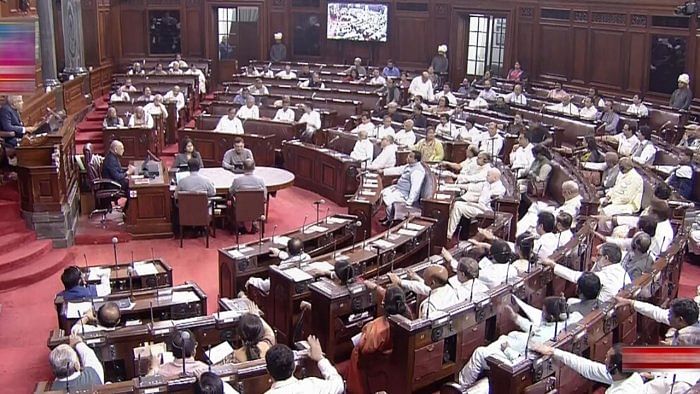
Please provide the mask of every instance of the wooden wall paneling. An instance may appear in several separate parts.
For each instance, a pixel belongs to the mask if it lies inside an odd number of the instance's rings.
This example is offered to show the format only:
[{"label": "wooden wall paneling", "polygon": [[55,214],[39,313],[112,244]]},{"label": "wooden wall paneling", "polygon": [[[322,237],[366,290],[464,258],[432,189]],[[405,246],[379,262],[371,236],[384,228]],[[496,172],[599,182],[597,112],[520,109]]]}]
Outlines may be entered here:
[{"label": "wooden wall paneling", "polygon": [[623,32],[619,31],[615,31],[597,30],[593,29],[591,33],[590,55],[588,59],[590,67],[590,82],[593,83],[603,85],[609,88],[622,89],[622,83],[624,79],[622,76],[622,68],[626,62],[625,59],[625,49],[623,43]]},{"label": "wooden wall paneling", "polygon": [[428,46],[426,34],[432,28],[427,17],[407,16],[400,16],[395,14],[394,20],[396,28],[396,35],[393,40],[400,41],[396,43],[397,48],[395,61],[400,66],[406,63],[421,64],[426,66],[426,54],[429,54],[428,59],[432,57],[433,51]]},{"label": "wooden wall paneling", "polygon": [[63,30],[61,20],[62,20],[61,5],[59,2],[52,2],[53,7],[54,23],[54,34],[55,46],[56,62],[57,70],[59,73],[63,71],[65,67],[65,59],[63,37]]},{"label": "wooden wall paneling", "polygon": [[131,9],[122,9],[121,14],[121,22],[123,27],[121,30],[121,35],[122,55],[127,56],[143,56],[147,54],[148,46],[148,18],[145,10]]},{"label": "wooden wall paneling", "polygon": [[640,92],[646,89],[648,74],[648,62],[649,56],[647,48],[649,39],[647,34],[640,32],[629,32],[629,44],[628,59],[629,65],[627,75],[627,90],[634,92]]},{"label": "wooden wall paneling", "polygon": [[578,83],[585,83],[587,76],[586,74],[587,66],[591,60],[595,62],[596,57],[590,49],[588,29],[576,26],[572,28],[573,34],[573,40],[574,44],[570,50],[572,58],[572,73],[570,77],[573,82]]},{"label": "wooden wall paneling", "polygon": [[[693,75],[691,75],[691,81],[693,85],[693,90],[696,96],[700,95],[700,46],[695,46],[694,60],[696,67],[695,66],[696,73]],[[696,42],[700,40],[700,33],[699,31],[695,38]]]},{"label": "wooden wall paneling", "polygon": [[83,40],[85,59],[85,67],[94,66],[100,66],[99,42],[100,38],[100,32],[98,24],[97,5],[94,0],[89,0],[87,1],[81,1],[82,20],[83,30]]},{"label": "wooden wall paneling", "polygon": [[450,47],[448,53],[450,68],[450,80],[457,84],[461,83],[462,80],[466,74],[466,67],[467,49],[465,43],[468,29],[467,28],[467,21],[463,14],[458,13],[453,10],[451,18],[453,28],[451,29],[452,33],[450,39],[451,49]]},{"label": "wooden wall paneling", "polygon": [[111,21],[111,13],[109,7],[100,6],[98,9],[98,32],[99,56],[100,64],[104,64],[112,59],[113,35],[113,25]]},{"label": "wooden wall paneling", "polygon": [[572,52],[573,46],[570,27],[566,26],[540,23],[540,30],[541,45],[534,45],[539,48],[539,52],[535,52],[535,56],[539,59],[539,70],[540,76],[547,75],[563,78],[567,78],[570,74],[571,66],[570,68],[571,58],[566,55]]},{"label": "wooden wall paneling", "polygon": [[185,12],[185,22],[186,30],[182,31],[183,51],[187,53],[189,57],[204,57],[204,44],[202,41],[204,36],[202,33],[203,26],[202,19],[202,12],[201,8],[187,8]]}]

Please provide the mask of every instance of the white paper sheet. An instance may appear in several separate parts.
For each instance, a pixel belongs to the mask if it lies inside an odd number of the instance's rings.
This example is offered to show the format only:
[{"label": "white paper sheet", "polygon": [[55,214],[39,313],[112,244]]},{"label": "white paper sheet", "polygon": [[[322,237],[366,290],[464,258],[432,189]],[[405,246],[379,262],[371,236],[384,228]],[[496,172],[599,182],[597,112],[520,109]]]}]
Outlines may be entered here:
[{"label": "white paper sheet", "polygon": [[451,196],[448,194],[437,193],[436,196],[435,194],[436,199],[443,200],[450,199]]},{"label": "white paper sheet", "polygon": [[68,302],[66,310],[66,318],[70,319],[79,318],[83,316],[88,310],[92,308],[92,303],[88,301],[89,302]]},{"label": "white paper sheet", "polygon": [[294,282],[302,282],[308,280],[312,280],[313,278],[312,276],[300,269],[295,267],[284,270],[284,271],[287,275],[291,277]]},{"label": "white paper sheet", "polygon": [[416,231],[405,229],[401,229],[398,231],[398,235],[399,234],[410,237],[415,237],[418,235],[418,231]]},{"label": "white paper sheet", "polygon": [[141,276],[154,275],[158,273],[156,266],[152,263],[135,263],[134,265],[134,269],[137,275]]},{"label": "white paper sheet", "polygon": [[406,226],[407,229],[417,231],[423,230],[425,227],[425,226],[414,223],[408,223]]},{"label": "white paper sheet", "polygon": [[279,245],[286,246],[288,242],[290,239],[290,237],[284,236],[274,236],[272,242],[274,244]]},{"label": "white paper sheet", "polygon": [[351,337],[351,338],[353,345],[356,346],[358,345],[360,341],[362,336],[362,332],[361,332]]},{"label": "white paper sheet", "polygon": [[373,241],[372,244],[376,245],[384,249],[388,249],[393,247],[395,246],[393,243],[380,239]]},{"label": "white paper sheet", "polygon": [[98,267],[90,267],[89,270],[88,277],[88,281],[99,281],[100,277],[103,272],[107,272],[111,274],[111,268],[105,267],[106,268]]},{"label": "white paper sheet", "polygon": [[313,269],[332,271],[334,270],[334,266],[331,264],[325,261],[316,261],[318,262],[313,262],[308,264],[308,268]]},{"label": "white paper sheet", "polygon": [[216,346],[206,350],[205,353],[207,357],[213,364],[217,364],[224,360],[227,357],[232,354],[234,350],[228,342],[226,340],[220,344]]},{"label": "white paper sheet", "polygon": [[194,291],[174,291],[172,295],[172,299],[171,299],[173,303],[187,303],[198,302],[199,298]]},{"label": "white paper sheet", "polygon": [[376,193],[374,191],[368,190],[364,190],[364,189],[359,193],[363,196],[374,196]]},{"label": "white paper sheet", "polygon": [[349,219],[336,217],[330,217],[328,218],[327,219],[327,223],[332,224],[341,224],[346,223],[350,220]]},{"label": "white paper sheet", "polygon": [[320,233],[328,231],[328,228],[316,225],[312,225],[304,229],[304,233],[307,234],[318,232]]}]

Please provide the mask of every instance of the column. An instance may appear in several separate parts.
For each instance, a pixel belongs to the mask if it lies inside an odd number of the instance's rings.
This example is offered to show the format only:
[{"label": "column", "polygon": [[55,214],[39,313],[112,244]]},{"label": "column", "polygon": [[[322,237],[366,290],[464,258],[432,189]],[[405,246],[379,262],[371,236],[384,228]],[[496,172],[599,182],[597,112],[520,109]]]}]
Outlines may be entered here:
[{"label": "column", "polygon": [[54,88],[60,84],[57,78],[57,71],[56,62],[53,13],[52,0],[37,0],[37,8],[39,19],[39,25],[42,74],[45,88]]},{"label": "column", "polygon": [[64,40],[65,66],[64,73],[73,75],[86,73],[83,38],[82,13],[80,0],[62,0],[61,3],[63,32]]}]

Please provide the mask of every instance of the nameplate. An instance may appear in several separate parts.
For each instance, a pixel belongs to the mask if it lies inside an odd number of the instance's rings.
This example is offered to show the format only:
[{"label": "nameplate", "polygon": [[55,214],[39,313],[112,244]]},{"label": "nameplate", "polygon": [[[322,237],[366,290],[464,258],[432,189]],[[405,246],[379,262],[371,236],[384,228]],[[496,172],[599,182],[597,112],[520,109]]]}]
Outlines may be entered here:
[{"label": "nameplate", "polygon": [[156,335],[165,335],[169,333],[170,331],[170,329],[157,329],[159,330],[154,330],[153,334]]},{"label": "nameplate", "polygon": [[85,340],[85,343],[88,345],[94,344],[102,342],[101,338],[94,338],[96,339],[91,339]]},{"label": "nameplate", "polygon": [[415,237],[418,235],[418,231],[415,231],[406,229],[402,229],[398,231],[398,235],[399,234],[409,237]]}]

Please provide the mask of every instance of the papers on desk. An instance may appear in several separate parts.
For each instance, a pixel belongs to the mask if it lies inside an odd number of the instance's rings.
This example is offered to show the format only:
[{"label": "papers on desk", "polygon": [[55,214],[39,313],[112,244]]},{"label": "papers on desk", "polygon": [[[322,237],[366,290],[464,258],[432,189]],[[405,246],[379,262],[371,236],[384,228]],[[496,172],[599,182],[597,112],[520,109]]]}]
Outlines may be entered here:
[{"label": "papers on desk", "polygon": [[92,308],[92,304],[89,300],[88,302],[68,302],[66,309],[66,318],[71,319],[76,319],[82,317],[86,312]]},{"label": "papers on desk", "polygon": [[127,327],[130,326],[135,326],[143,324],[142,321],[137,319],[138,320],[130,320],[126,321],[124,325]]},{"label": "papers on desk", "polygon": [[369,202],[369,200],[363,197],[355,197],[352,199],[358,202]]},{"label": "papers on desk", "polygon": [[377,178],[378,176],[378,174],[376,173],[369,173],[365,174],[365,177],[368,178]]},{"label": "papers on desk", "polygon": [[409,223],[406,225],[406,229],[417,231],[423,230],[425,227],[425,226],[414,223]]},{"label": "papers on desk", "polygon": [[348,222],[349,220],[350,219],[335,217],[328,217],[326,221],[330,224],[343,224]]},{"label": "papers on desk", "polygon": [[315,233],[313,232],[318,232],[320,233],[328,231],[328,228],[316,225],[312,225],[304,229],[303,233],[306,234]]},{"label": "papers on desk", "polygon": [[582,168],[589,170],[602,171],[606,170],[606,164],[604,163],[585,162],[581,163]]},{"label": "papers on desk", "polygon": [[101,276],[105,275],[105,274],[109,276],[111,273],[111,268],[107,267],[106,268],[98,267],[91,267],[89,268],[88,277],[88,281],[99,281]]},{"label": "papers on desk", "polygon": [[313,277],[299,268],[294,267],[284,270],[284,272],[295,282],[301,282],[311,280],[313,279]]},{"label": "papers on desk", "polygon": [[436,199],[441,200],[445,200],[450,199],[451,196],[448,194],[437,193],[435,196]]},{"label": "papers on desk", "polygon": [[284,236],[274,236],[272,240],[272,243],[278,245],[286,246],[288,243],[290,239],[290,237]]},{"label": "papers on desk", "polygon": [[307,267],[311,269],[315,269],[319,270],[330,271],[332,272],[334,270],[334,266],[329,263],[325,261],[319,261],[317,262],[313,262],[308,264]]},{"label": "papers on desk", "polygon": [[374,196],[376,193],[374,191],[368,190],[363,190],[359,193],[363,196]]},{"label": "papers on desk", "polygon": [[171,301],[178,304],[183,303],[187,303],[198,302],[199,298],[195,292],[191,291],[173,291]]},{"label": "papers on desk", "polygon": [[457,184],[445,184],[439,186],[439,190],[446,191],[451,191],[458,192],[462,190],[460,186]]},{"label": "papers on desk", "polygon": [[234,350],[228,342],[229,341],[225,341],[220,344],[205,351],[206,356],[212,364],[217,364],[224,360],[227,357],[232,354],[233,354]]},{"label": "papers on desk", "polygon": [[376,183],[370,183],[364,182],[366,183],[363,183],[362,187],[372,189],[378,188],[378,184]]},{"label": "papers on desk", "polygon": [[677,167],[678,166],[664,165],[655,165],[654,168],[660,172],[665,173],[663,174],[668,174],[670,175]]},{"label": "papers on desk", "polygon": [[148,184],[150,183],[150,179],[134,179],[134,183],[137,185]]},{"label": "papers on desk", "polygon": [[230,256],[236,259],[246,258],[245,253],[247,253],[253,250],[253,248],[249,246],[245,246],[243,247],[230,249],[227,252]]},{"label": "papers on desk", "polygon": [[401,229],[396,233],[406,236],[411,237],[415,237],[418,235],[418,231],[411,230],[405,229]]},{"label": "papers on desk", "polygon": [[382,239],[379,239],[372,242],[373,245],[376,245],[383,249],[387,249],[391,248],[395,246],[396,245],[392,243]]},{"label": "papers on desk", "polygon": [[138,276],[156,275],[158,272],[157,268],[156,268],[155,264],[148,262],[142,262],[138,263],[134,263],[134,270]]}]

